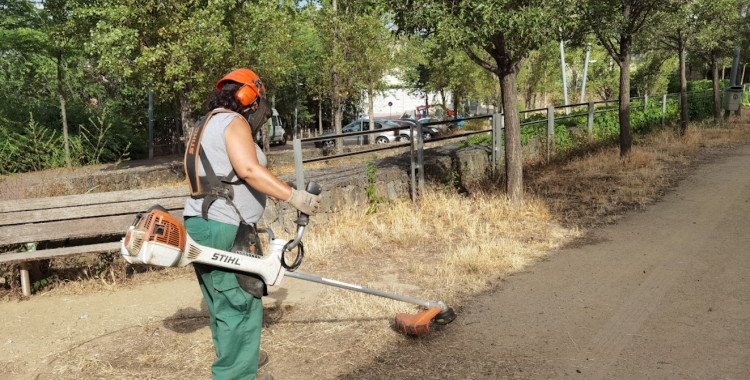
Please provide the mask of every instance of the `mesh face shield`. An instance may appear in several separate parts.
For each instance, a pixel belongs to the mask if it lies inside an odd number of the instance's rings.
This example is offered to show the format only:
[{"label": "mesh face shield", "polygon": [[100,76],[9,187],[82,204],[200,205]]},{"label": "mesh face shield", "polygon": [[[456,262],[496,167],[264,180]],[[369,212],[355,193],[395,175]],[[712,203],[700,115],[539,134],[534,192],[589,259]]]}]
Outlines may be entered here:
[{"label": "mesh face shield", "polygon": [[259,98],[257,102],[257,107],[255,111],[249,111],[245,113],[245,117],[246,117],[251,127],[253,137],[255,138],[261,127],[266,124],[268,120],[272,115],[272,110],[271,108],[264,98]]}]

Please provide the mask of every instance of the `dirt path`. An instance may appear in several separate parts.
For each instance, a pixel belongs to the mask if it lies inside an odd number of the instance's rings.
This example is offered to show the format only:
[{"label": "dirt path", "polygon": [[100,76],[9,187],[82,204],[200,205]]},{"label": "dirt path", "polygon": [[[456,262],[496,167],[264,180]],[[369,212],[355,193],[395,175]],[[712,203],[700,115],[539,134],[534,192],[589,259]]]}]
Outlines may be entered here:
[{"label": "dirt path", "polygon": [[[207,326],[208,312],[196,280],[191,276],[172,280],[144,283],[132,288],[77,295],[37,295],[27,302],[0,302],[0,374],[3,379],[33,379],[69,378],[70,374],[60,375],[56,372],[68,373],[65,361],[71,358],[68,354],[84,347],[104,356],[109,351],[124,353],[131,350],[139,354],[146,353],[141,335],[146,331],[153,336],[161,334],[171,341],[193,340],[203,346],[211,346],[210,332]],[[263,300],[265,305],[298,305],[314,300],[324,287],[293,280],[285,282],[283,287],[272,288]],[[138,366],[143,364],[141,358],[132,357],[125,360],[124,365]],[[113,378],[100,373],[93,378]],[[206,358],[200,365],[211,362],[213,358]],[[101,356],[95,352],[91,360],[96,360]]]},{"label": "dirt path", "polygon": [[587,245],[561,250],[523,273],[509,277],[498,288],[477,298],[443,334],[412,342],[396,348],[370,366],[360,369],[347,377],[359,379],[407,378],[484,379],[515,378],[575,378],[596,379],[697,378],[750,379],[750,244],[750,146],[743,146],[698,169],[660,202],[590,235]]},{"label": "dirt path", "polygon": [[[590,234],[586,241],[556,253],[522,273],[507,277],[498,288],[477,297],[462,310],[457,320],[440,332],[418,339],[402,339],[387,352],[374,352],[370,363],[347,363],[343,358],[336,368],[316,365],[316,359],[276,358],[269,367],[279,379],[332,378],[348,370],[347,379],[411,379],[586,378],[713,378],[750,379],[750,239],[750,145],[729,149],[717,159],[700,167],[660,202]],[[206,374],[212,358],[210,335],[198,287],[190,277],[107,292],[72,296],[39,295],[26,302],[0,302],[0,371],[3,379],[32,379],[105,378],[197,378],[195,374]],[[291,281],[265,301],[280,304],[313,302],[317,289]],[[270,327],[271,341],[279,341],[285,332]],[[353,337],[360,345],[367,346],[366,330]],[[161,350],[180,353],[173,356],[154,356]]]}]

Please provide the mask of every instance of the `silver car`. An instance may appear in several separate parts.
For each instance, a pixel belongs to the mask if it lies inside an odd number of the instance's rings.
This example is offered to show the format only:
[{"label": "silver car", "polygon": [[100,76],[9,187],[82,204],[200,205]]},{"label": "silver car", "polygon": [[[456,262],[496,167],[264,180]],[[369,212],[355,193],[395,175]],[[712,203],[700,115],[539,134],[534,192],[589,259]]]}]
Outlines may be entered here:
[{"label": "silver car", "polygon": [[[351,133],[365,131],[370,131],[369,119],[358,119],[348,124],[342,128],[342,137],[345,145],[364,144],[369,144],[372,138],[376,144],[382,144],[397,141],[399,137],[399,131],[387,131],[374,133],[370,135],[346,136],[347,133]],[[386,120],[374,120],[374,130],[389,128],[399,127],[399,125],[390,122]],[[315,147],[334,147],[334,140],[315,141]],[[330,132],[320,136],[335,136],[335,132]]]}]

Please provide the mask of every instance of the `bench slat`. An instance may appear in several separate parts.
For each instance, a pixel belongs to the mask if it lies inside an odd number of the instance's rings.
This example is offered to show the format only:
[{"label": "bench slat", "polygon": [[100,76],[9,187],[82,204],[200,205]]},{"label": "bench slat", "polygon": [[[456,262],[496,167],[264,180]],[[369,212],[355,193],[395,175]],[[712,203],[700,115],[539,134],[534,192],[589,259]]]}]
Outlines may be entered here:
[{"label": "bench slat", "polygon": [[0,263],[7,264],[18,262],[41,260],[57,257],[78,254],[96,253],[116,251],[120,249],[120,242],[112,242],[110,243],[104,243],[81,246],[60,248],[44,250],[15,253],[0,254]]},{"label": "bench slat", "polygon": [[168,210],[171,210],[184,207],[186,197],[180,196],[181,197],[163,198],[157,198],[117,203],[113,204],[100,204],[53,209],[13,212],[7,212],[0,215],[0,227],[4,227],[32,223],[46,223],[56,221],[86,218],[102,216],[123,215],[125,214],[133,216],[139,212],[145,211],[155,204],[159,204]]},{"label": "bench slat", "polygon": [[0,213],[52,209],[88,205],[124,202],[159,198],[178,197],[185,197],[189,196],[189,191],[188,186],[184,185],[174,186],[150,189],[141,189],[74,195],[20,200],[0,201]]},{"label": "bench slat", "polygon": [[[135,213],[124,215],[72,220],[35,224],[17,225],[0,228],[0,246],[46,241],[60,241],[68,239],[79,239],[95,237],[101,235],[124,234],[134,219]],[[170,210],[170,214],[178,220],[182,222],[182,205],[176,210]]]}]

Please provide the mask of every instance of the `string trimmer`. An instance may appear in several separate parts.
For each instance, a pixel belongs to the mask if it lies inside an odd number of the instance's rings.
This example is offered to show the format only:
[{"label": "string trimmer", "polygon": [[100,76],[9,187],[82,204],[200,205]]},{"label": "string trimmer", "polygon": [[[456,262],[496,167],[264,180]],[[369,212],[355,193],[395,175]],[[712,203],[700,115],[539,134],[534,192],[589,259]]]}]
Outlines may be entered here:
[{"label": "string trimmer", "polygon": [[[309,221],[308,215],[300,214],[295,222],[298,226],[297,237],[289,241],[275,238],[272,230],[267,228],[257,230],[269,234],[269,252],[265,257],[249,253],[242,254],[219,250],[198,244],[187,234],[183,225],[174,218],[164,209],[158,205],[152,207],[145,213],[137,215],[121,244],[121,252],[124,259],[131,264],[142,264],[166,267],[182,267],[192,263],[201,263],[257,275],[269,286],[278,286],[285,276],[364,293],[422,306],[428,310],[415,314],[397,314],[395,321],[396,329],[407,334],[419,335],[430,332],[432,323],[439,325],[445,325],[453,321],[456,316],[453,310],[442,301],[426,301],[306,274],[293,272],[301,265],[304,255],[304,249],[301,241]],[[309,183],[307,189],[309,193],[320,194],[321,189],[316,183]],[[288,263],[285,252],[290,252],[297,247],[297,255],[292,263]]]}]

